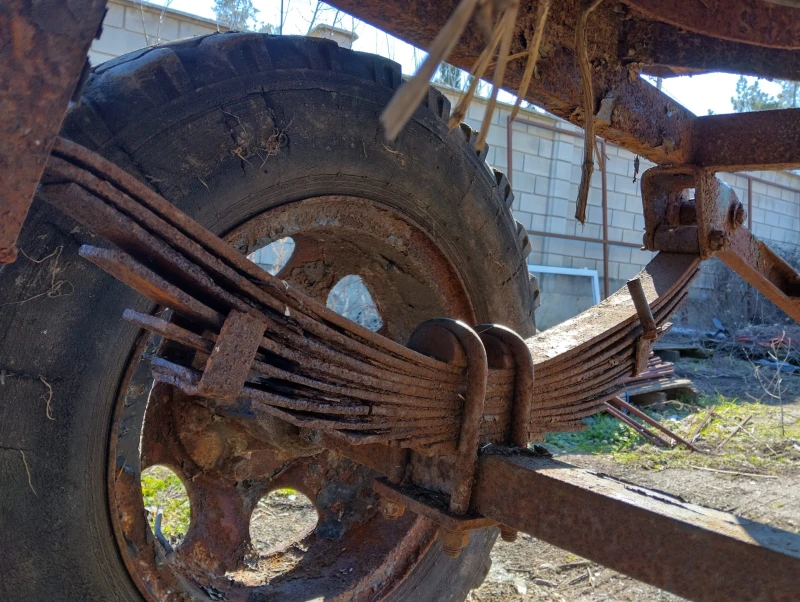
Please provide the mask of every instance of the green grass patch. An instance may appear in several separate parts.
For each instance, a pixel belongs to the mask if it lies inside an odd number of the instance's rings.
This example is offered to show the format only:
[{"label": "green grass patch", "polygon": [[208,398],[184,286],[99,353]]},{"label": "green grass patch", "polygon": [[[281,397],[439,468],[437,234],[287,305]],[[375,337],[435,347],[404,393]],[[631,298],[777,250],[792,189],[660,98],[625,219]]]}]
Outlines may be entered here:
[{"label": "green grass patch", "polygon": [[161,527],[162,534],[173,544],[182,540],[188,530],[191,516],[189,499],[184,485],[174,472],[164,466],[153,466],[143,471],[141,478],[142,497],[150,526],[154,531],[157,508],[161,508],[163,515]]},{"label": "green grass patch", "polygon": [[[714,415],[698,435],[695,444],[706,453],[695,453],[682,447],[662,448],[651,444],[637,433],[607,414],[600,414],[586,419],[587,430],[575,433],[548,434],[546,443],[557,450],[566,453],[607,454],[617,462],[657,470],[667,468],[687,468],[694,466],[767,474],[778,473],[793,467],[800,467],[800,408],[795,404],[785,405],[782,420],[780,407],[756,402],[716,395],[702,397],[695,403],[676,402],[659,411],[646,411],[649,415],[680,436],[688,439],[707,414],[713,409]],[[751,415],[745,427],[719,449],[720,444],[731,434],[738,424]]]}]

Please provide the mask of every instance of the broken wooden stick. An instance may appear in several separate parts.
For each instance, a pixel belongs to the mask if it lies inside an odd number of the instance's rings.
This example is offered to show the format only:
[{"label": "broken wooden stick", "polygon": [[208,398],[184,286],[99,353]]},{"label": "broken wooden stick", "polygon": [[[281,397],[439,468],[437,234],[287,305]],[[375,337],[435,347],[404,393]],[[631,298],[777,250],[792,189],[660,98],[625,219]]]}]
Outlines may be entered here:
[{"label": "broken wooden stick", "polygon": [[391,100],[381,115],[380,120],[385,129],[385,135],[388,140],[394,140],[418,107],[427,92],[430,80],[438,68],[441,62],[447,59],[464,31],[474,12],[480,0],[461,0],[452,15],[431,44],[429,54],[413,78],[400,88]]},{"label": "broken wooden stick", "polygon": [[720,443],[716,450],[717,451],[721,450],[734,436],[746,425],[753,416],[754,415],[749,415],[738,424],[725,440]]},{"label": "broken wooden stick", "polygon": [[575,33],[575,47],[581,78],[583,93],[584,131],[584,157],[577,200],[575,217],[583,225],[586,220],[586,208],[588,201],[588,196],[594,165],[595,142],[594,125],[595,106],[592,78],[592,71],[588,56],[586,33],[586,28],[589,16],[603,0],[592,0],[578,16]]},{"label": "broken wooden stick", "polygon": [[704,419],[700,423],[689,437],[689,442],[694,443],[697,438],[708,423],[715,413],[714,409],[711,409]]}]

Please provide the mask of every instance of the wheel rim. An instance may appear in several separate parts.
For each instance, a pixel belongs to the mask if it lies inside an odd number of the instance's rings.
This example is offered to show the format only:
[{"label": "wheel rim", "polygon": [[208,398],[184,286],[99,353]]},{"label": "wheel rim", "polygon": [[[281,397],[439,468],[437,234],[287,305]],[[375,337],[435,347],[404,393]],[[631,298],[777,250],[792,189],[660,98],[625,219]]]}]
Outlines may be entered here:
[{"label": "wheel rim", "polygon": [[[164,384],[152,385],[148,360],[159,341],[142,334],[121,384],[110,448],[109,485],[112,522],[126,566],[141,592],[152,600],[182,600],[186,596],[246,600],[256,591],[261,599],[377,600],[385,597],[403,580],[434,542],[435,525],[410,513],[394,521],[381,516],[371,485],[375,472],[315,446],[302,432],[282,423],[256,424],[242,416],[222,416]],[[297,247],[278,276],[323,303],[340,278],[353,274],[361,276],[383,319],[381,334],[403,343],[416,325],[432,317],[446,315],[474,321],[473,309],[457,272],[430,236],[393,209],[356,197],[333,196],[312,198],[270,209],[241,225],[227,236],[228,242],[246,254],[281,238],[292,237]],[[293,541],[267,555],[254,556],[249,546],[250,516],[259,499],[273,490],[290,487],[312,500],[318,513],[318,527],[301,542],[308,550],[300,557],[290,551]],[[147,522],[141,491],[141,470],[154,465],[165,465],[176,473],[186,488],[191,505],[190,527],[183,542],[173,551],[158,542]],[[160,349],[161,354],[180,353],[166,345]]]}]

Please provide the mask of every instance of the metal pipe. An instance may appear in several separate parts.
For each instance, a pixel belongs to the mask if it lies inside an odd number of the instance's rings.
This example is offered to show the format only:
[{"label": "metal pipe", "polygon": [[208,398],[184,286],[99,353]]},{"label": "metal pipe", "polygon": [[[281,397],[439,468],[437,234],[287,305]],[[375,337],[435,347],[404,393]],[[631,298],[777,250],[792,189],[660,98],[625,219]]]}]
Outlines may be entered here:
[{"label": "metal pipe", "polygon": [[601,199],[602,205],[602,222],[603,256],[603,271],[604,293],[604,298],[608,298],[610,294],[609,277],[609,258],[608,225],[607,189],[606,156],[606,143],[604,139],[601,139],[601,150],[603,165],[601,172],[601,177],[602,195]]}]

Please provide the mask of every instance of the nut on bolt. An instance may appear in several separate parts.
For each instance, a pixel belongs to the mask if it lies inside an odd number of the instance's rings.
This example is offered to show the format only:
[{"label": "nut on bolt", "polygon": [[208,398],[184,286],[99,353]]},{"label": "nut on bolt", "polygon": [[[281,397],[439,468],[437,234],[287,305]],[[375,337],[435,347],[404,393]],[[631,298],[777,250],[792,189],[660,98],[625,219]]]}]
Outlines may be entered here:
[{"label": "nut on bolt", "polygon": [[459,557],[461,552],[469,543],[470,535],[470,531],[450,531],[440,527],[437,537],[441,545],[443,553],[450,558],[455,558]]},{"label": "nut on bolt", "polygon": [[381,500],[381,511],[384,517],[390,520],[396,520],[403,516],[405,508],[402,505],[390,500]]},{"label": "nut on bolt", "polygon": [[747,213],[744,206],[740,201],[730,206],[730,219],[734,229],[736,229],[744,224],[747,216]]},{"label": "nut on bolt", "polygon": [[500,526],[499,524],[501,539],[506,542],[512,543],[516,541],[518,536],[518,531],[506,525],[501,524]]},{"label": "nut on bolt", "polygon": [[721,251],[726,249],[730,245],[730,240],[727,234],[721,230],[713,230],[709,233],[708,240],[709,247],[713,251]]}]

